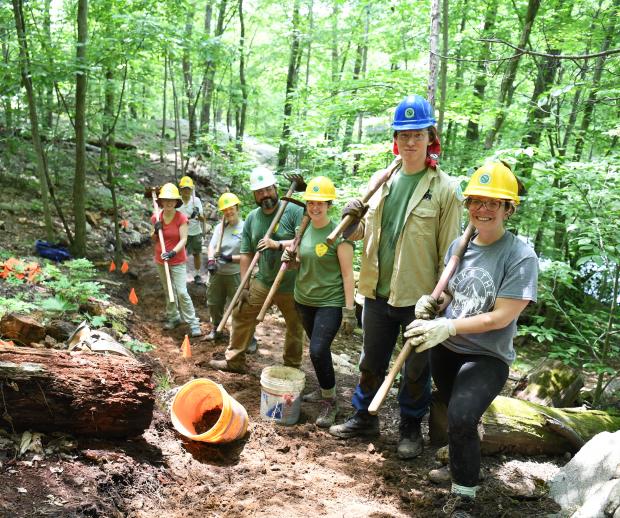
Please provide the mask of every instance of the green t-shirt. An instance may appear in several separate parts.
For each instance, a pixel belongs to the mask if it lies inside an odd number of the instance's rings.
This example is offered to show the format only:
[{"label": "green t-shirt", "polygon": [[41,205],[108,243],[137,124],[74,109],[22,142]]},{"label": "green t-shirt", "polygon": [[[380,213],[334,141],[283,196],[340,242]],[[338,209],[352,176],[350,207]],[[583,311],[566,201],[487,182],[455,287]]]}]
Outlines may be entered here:
[{"label": "green t-shirt", "polygon": [[331,245],[327,244],[326,238],[338,224],[331,221],[325,227],[318,229],[309,224],[301,240],[298,253],[301,262],[295,288],[294,296],[297,303],[315,307],[341,307],[345,305],[343,280],[336,248],[344,241],[340,237]]},{"label": "green t-shirt", "polygon": [[397,244],[405,221],[407,206],[419,182],[426,173],[426,170],[421,173],[408,175],[399,170],[390,187],[390,191],[385,200],[383,206],[379,247],[379,276],[376,291],[378,297],[389,298],[391,281]]},{"label": "green t-shirt", "polygon": [[[242,254],[255,254],[258,242],[263,238],[277,212],[278,206],[271,214],[267,215],[259,207],[250,212],[244,224],[240,252]],[[303,208],[289,202],[280,220],[271,236],[275,240],[289,240],[294,238],[296,228],[300,225],[303,214]],[[262,252],[258,263],[258,272],[256,279],[266,286],[271,286],[281,265],[281,251],[268,249]],[[296,271],[287,271],[277,292],[292,293],[294,289]]]}]

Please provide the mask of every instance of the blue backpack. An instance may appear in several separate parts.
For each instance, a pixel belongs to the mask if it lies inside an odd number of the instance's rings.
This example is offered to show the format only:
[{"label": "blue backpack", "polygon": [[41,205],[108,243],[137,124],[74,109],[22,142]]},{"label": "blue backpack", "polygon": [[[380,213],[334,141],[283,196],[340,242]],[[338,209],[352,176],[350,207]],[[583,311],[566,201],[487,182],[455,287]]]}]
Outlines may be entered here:
[{"label": "blue backpack", "polygon": [[70,253],[67,248],[57,244],[52,244],[46,241],[36,240],[35,247],[37,254],[42,257],[52,260],[56,262],[61,262],[67,260],[72,259],[72,255]]}]

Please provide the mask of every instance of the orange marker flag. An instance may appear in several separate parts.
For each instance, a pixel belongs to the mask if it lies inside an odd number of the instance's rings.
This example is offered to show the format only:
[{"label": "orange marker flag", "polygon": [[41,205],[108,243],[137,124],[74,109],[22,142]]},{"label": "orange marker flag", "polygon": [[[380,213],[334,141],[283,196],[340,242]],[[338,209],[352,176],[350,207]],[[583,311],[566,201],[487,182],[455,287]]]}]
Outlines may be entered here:
[{"label": "orange marker flag", "polygon": [[113,260],[110,263],[109,268],[109,272],[114,272],[116,270],[116,266]]},{"label": "orange marker flag", "polygon": [[121,271],[124,275],[129,270],[129,266],[127,262],[125,261],[124,260],[121,267]]},{"label": "orange marker flag", "polygon": [[185,358],[189,358],[192,356],[190,343],[189,340],[188,335],[185,335],[181,348],[182,357]]},{"label": "orange marker flag", "polygon": [[137,305],[138,303],[138,298],[135,292],[135,289],[133,288],[132,287],[129,296],[129,300],[132,304]]}]

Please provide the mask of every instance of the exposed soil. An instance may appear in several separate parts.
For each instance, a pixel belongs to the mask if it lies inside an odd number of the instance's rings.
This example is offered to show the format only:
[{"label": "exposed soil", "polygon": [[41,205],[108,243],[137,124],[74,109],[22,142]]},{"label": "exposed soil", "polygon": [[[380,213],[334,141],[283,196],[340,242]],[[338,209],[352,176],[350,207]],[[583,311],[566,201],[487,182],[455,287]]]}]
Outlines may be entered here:
[{"label": "exposed soil", "polygon": [[195,430],[196,434],[202,434],[206,432],[212,428],[217,423],[221,416],[221,409],[222,408],[218,407],[211,410],[204,412],[201,419],[193,423]]},{"label": "exposed soil", "polygon": [[[267,517],[326,516],[369,517],[444,516],[442,509],[450,487],[433,485],[426,477],[429,470],[438,467],[434,448],[427,446],[422,456],[406,463],[395,456],[399,415],[393,395],[381,413],[381,436],[375,440],[338,440],[314,425],[319,405],[303,403],[299,422],[292,426],[277,425],[260,417],[260,375],[262,368],[281,362],[284,323],[273,310],[257,329],[258,352],[248,357],[249,374],[235,374],[211,370],[206,363],[213,357],[221,358],[227,342],[210,343],[202,339],[192,339],[192,358],[183,358],[180,349],[186,329],[163,332],[163,293],[148,249],[135,251],[129,265],[138,278],[112,288],[119,300],[126,301],[131,287],[135,287],[140,301],[131,320],[131,334],[158,347],[142,357],[155,368],[159,402],[150,427],[140,438],[114,442],[78,438],[68,450],[55,450],[47,455],[0,456],[0,517],[215,517],[246,516]],[[167,410],[176,388],[194,377],[206,377],[220,384],[247,409],[250,421],[247,435],[234,443],[214,445],[188,440],[174,430]],[[478,495],[478,517],[545,516],[560,509],[548,498],[524,499],[510,498],[502,484],[516,464],[547,479],[566,459],[521,459],[487,456],[482,460],[488,474]],[[333,349],[337,362],[340,411],[339,420],[350,414],[350,401],[357,378],[355,366],[362,340],[358,333],[351,338],[337,337]],[[205,334],[209,331],[205,301],[205,285],[188,284]],[[302,365],[307,377],[306,390],[318,388],[307,351]],[[216,416],[207,414],[203,427],[208,427]],[[51,439],[43,436],[43,447]],[[190,267],[188,280],[194,277]]]}]

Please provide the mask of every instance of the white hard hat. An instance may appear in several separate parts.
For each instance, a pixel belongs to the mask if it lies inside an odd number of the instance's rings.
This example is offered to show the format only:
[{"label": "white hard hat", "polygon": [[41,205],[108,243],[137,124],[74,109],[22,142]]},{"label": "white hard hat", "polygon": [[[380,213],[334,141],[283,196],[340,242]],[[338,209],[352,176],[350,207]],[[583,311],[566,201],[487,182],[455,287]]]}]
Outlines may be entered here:
[{"label": "white hard hat", "polygon": [[276,184],[276,179],[272,171],[266,167],[262,166],[258,166],[254,168],[250,174],[250,189],[253,191],[259,190]]}]

